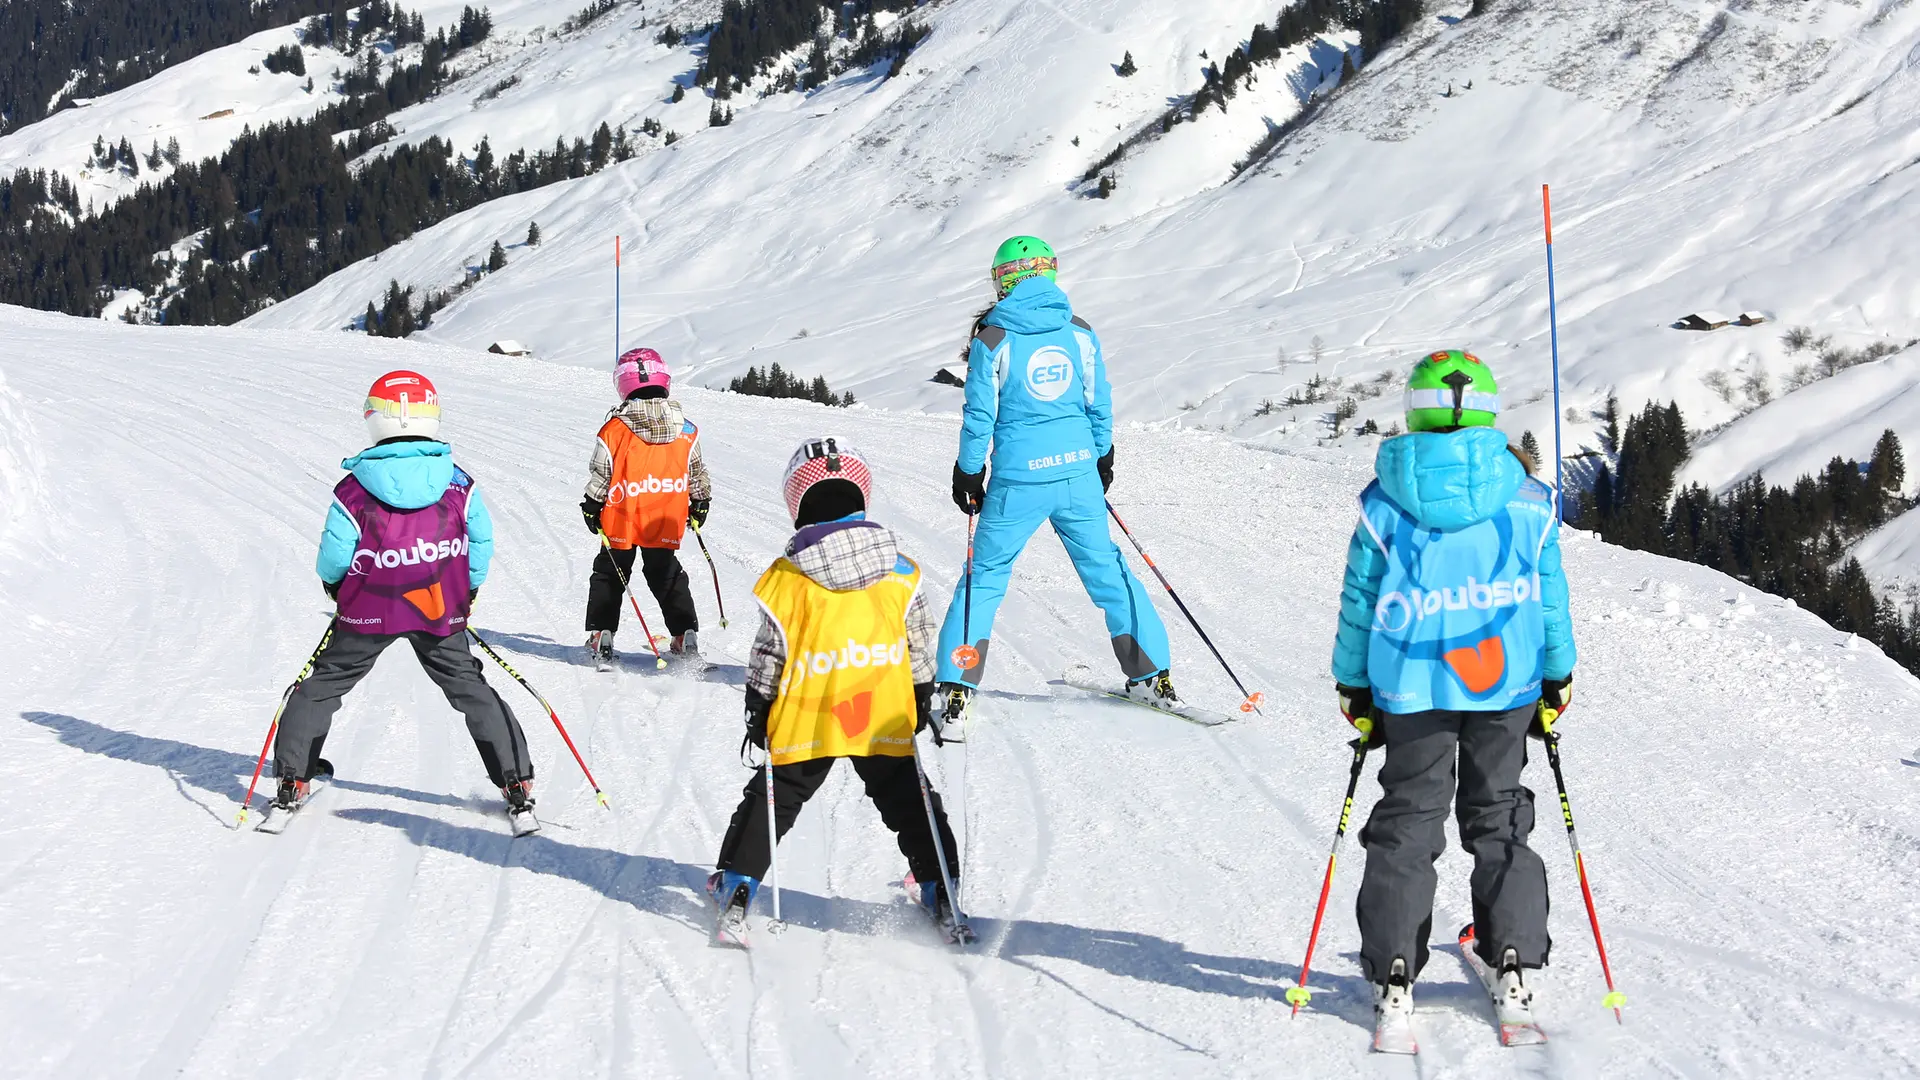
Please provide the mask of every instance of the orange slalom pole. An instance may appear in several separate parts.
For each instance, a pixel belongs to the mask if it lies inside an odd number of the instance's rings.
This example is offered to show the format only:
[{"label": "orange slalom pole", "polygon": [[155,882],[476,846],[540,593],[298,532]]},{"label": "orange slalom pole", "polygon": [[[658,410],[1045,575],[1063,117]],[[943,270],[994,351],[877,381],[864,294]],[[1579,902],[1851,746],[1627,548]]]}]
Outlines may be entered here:
[{"label": "orange slalom pole", "polygon": [[1353,744],[1354,756],[1342,809],[1324,877],[1305,955],[1301,965],[1297,985],[1286,992],[1286,999],[1292,1007],[1292,1014],[1296,1016],[1301,1007],[1309,1002],[1312,991],[1306,986],[1337,863],[1337,858],[1349,826],[1355,796],[1369,746],[1371,721],[1362,721],[1367,725]]}]

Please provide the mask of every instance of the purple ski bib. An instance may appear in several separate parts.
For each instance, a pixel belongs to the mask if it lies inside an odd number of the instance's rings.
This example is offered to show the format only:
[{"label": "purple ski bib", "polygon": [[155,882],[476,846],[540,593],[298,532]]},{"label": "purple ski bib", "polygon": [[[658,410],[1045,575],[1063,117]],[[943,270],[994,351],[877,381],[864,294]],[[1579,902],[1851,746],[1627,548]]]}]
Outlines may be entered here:
[{"label": "purple ski bib", "polygon": [[390,507],[371,496],[351,474],[336,486],[334,496],[359,526],[361,533],[356,553],[338,594],[338,622],[359,633],[393,635],[422,630],[443,638],[464,630],[471,602],[466,517],[471,482],[451,484],[437,503],[412,511]]}]

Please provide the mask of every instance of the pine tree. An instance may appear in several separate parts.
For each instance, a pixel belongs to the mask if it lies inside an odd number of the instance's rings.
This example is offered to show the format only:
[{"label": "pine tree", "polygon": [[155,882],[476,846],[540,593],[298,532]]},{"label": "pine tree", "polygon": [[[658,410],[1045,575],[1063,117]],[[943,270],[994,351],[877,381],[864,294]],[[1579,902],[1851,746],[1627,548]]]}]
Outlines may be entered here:
[{"label": "pine tree", "polygon": [[530,247],[537,246],[540,242],[541,233],[537,222],[530,222],[526,240],[526,246]]},{"label": "pine tree", "polygon": [[1541,463],[1541,453],[1538,441],[1531,430],[1527,430],[1523,434],[1520,444],[1521,451],[1537,466]]},{"label": "pine tree", "polygon": [[504,250],[500,242],[496,240],[493,245],[489,254],[486,265],[489,272],[496,272],[505,266],[507,261]]},{"label": "pine tree", "polygon": [[1122,77],[1130,77],[1137,73],[1138,69],[1130,51],[1125,51],[1122,62],[1116,69],[1116,74]]},{"label": "pine tree", "polygon": [[1868,479],[1873,489],[1884,496],[1897,496],[1904,485],[1905,469],[1902,445],[1896,433],[1887,428],[1876,443],[1869,464]]}]

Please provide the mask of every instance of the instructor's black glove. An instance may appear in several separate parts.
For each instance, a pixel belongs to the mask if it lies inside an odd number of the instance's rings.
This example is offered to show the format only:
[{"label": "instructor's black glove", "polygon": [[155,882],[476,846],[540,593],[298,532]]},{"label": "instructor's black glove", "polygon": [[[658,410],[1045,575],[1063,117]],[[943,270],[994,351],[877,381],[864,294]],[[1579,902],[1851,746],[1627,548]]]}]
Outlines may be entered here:
[{"label": "instructor's black glove", "polygon": [[583,498],[580,507],[589,532],[597,536],[601,533],[601,514],[604,508],[604,503],[590,498]]},{"label": "instructor's black glove", "polygon": [[1375,741],[1376,719],[1374,704],[1370,687],[1358,687],[1336,685],[1340,713],[1360,732],[1361,739],[1370,743]]},{"label": "instructor's black glove", "polygon": [[337,603],[342,582],[327,582],[323,581],[322,584],[323,589],[330,598]]},{"label": "instructor's black glove", "polygon": [[690,501],[689,520],[693,528],[697,530],[703,528],[709,516],[711,505],[711,499],[694,499]]},{"label": "instructor's black glove", "polygon": [[1110,489],[1113,479],[1113,470],[1115,453],[1114,448],[1110,447],[1109,451],[1095,462],[1103,488],[1103,492]]},{"label": "instructor's black glove", "polygon": [[970,516],[977,514],[984,500],[984,487],[985,473],[984,469],[978,473],[965,473],[957,463],[953,469],[952,494],[954,502],[961,511]]}]

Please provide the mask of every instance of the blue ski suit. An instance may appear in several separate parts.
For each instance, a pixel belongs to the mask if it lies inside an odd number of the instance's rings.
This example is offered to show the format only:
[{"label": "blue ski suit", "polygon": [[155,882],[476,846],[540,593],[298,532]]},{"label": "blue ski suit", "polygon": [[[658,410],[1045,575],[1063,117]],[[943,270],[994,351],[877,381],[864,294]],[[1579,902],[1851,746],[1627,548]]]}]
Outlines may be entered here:
[{"label": "blue ski suit", "polygon": [[[1006,592],[1013,562],[1042,523],[1051,521],[1091,599],[1103,610],[1114,653],[1130,681],[1153,675],[1170,667],[1168,636],[1143,585],[1129,570],[1107,527],[1104,492],[1096,463],[1112,447],[1112,406],[1101,345],[1090,324],[1074,316],[1067,295],[1044,276],[1021,281],[984,319],[971,344],[958,464],[969,475],[993,465],[976,529],[970,620],[965,579],[958,584],[941,630],[938,681],[977,686],[983,675],[993,621]],[[952,660],[968,622],[982,662],[964,673]]]}]

